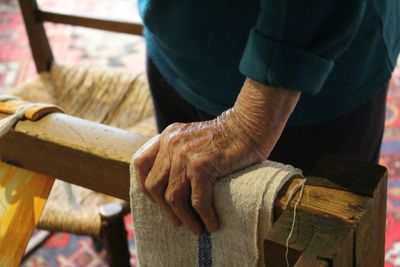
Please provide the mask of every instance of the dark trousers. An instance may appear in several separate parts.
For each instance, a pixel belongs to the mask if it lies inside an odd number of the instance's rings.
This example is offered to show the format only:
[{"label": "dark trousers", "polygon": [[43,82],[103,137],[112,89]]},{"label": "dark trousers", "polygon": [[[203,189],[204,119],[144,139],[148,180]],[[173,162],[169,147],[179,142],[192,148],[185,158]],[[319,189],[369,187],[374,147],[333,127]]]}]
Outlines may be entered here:
[{"label": "dark trousers", "polygon": [[[336,154],[343,155],[375,163],[378,163],[384,128],[387,87],[387,84],[380,87],[376,95],[363,104],[352,111],[338,118],[328,121],[311,125],[299,127],[286,127],[268,159],[292,165],[303,170],[307,175],[320,158],[327,154]],[[148,58],[147,67],[148,78],[155,108],[158,130],[160,132],[170,124],[176,122],[189,122],[209,120],[215,117],[196,108],[180,96],[165,80],[151,61]]]}]

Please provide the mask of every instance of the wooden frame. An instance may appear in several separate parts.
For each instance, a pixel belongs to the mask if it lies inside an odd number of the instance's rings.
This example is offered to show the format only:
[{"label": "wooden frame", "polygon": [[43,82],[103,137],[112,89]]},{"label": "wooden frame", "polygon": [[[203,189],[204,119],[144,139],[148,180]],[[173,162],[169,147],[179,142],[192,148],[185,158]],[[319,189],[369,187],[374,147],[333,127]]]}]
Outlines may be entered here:
[{"label": "wooden frame", "polygon": [[60,13],[57,13],[40,10],[36,0],[19,0],[20,5],[29,40],[30,45],[36,68],[38,72],[49,71],[54,60],[52,52],[44,27],[43,23],[47,21],[48,22],[60,23],[97,29],[130,34],[139,35],[143,35],[143,26],[139,23],[134,23],[118,21],[113,21],[101,19],[78,16]]},{"label": "wooden frame", "polygon": [[[301,203],[293,238],[294,242],[290,244],[291,263],[296,266],[384,266],[384,249],[386,214],[387,170],[381,166],[338,156],[328,156],[319,162],[308,179],[306,185]],[[281,191],[276,203],[278,217],[265,239],[266,246],[265,256],[273,259],[271,266],[284,266],[284,247],[293,218],[293,208],[298,195],[291,201],[287,209],[284,204],[287,200],[287,189],[293,186],[294,180]]]},{"label": "wooden frame", "polygon": [[[299,209],[293,237],[290,242],[289,262],[295,266],[384,266],[384,247],[387,170],[381,166],[338,157],[329,157],[322,160],[315,168],[312,176],[308,178]],[[51,114],[36,122],[26,121],[19,122],[14,129],[0,139],[0,160],[21,167],[129,201],[129,166],[133,153],[146,142],[147,138],[118,129],[87,121],[63,114]],[[46,21],[133,34],[142,34],[142,25],[133,23],[119,22],[55,13],[40,10],[35,0],[19,0],[28,35],[33,56],[38,72],[49,70],[54,59],[43,24]],[[281,192],[275,203],[276,220],[272,228],[265,237],[265,256],[268,260],[267,266],[285,266],[285,242],[290,230],[294,206],[299,193],[289,202],[289,190],[298,183],[298,179],[292,179]]]},{"label": "wooden frame", "polygon": [[[297,266],[384,266],[384,247],[387,171],[381,166],[339,157],[329,157],[324,159],[316,166],[312,175],[308,179],[298,212],[295,234],[290,245],[290,261]],[[0,159],[5,162],[72,183],[129,201],[129,166],[133,153],[149,139],[123,130],[122,130],[58,113],[52,113],[36,122],[28,121],[19,121],[16,127],[0,139]],[[299,193],[288,203],[290,189],[298,183],[299,179],[293,179],[281,192],[275,203],[276,220],[270,232],[264,237],[266,246],[265,254],[269,261],[268,266],[284,266],[284,245],[290,229],[294,206]]]},{"label": "wooden frame", "polygon": [[146,142],[147,138],[122,130],[59,113],[55,113],[47,116],[38,121],[34,122],[28,120],[19,122],[15,128],[0,139],[0,157],[2,161],[40,173],[44,173],[56,178],[125,200],[129,202],[129,165],[133,153]]}]

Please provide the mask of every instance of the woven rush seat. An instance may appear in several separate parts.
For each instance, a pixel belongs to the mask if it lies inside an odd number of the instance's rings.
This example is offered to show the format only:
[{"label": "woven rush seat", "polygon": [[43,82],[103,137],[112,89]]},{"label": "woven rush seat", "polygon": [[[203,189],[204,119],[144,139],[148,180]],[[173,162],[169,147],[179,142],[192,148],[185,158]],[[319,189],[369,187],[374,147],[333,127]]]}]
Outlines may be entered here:
[{"label": "woven rush seat", "polygon": [[118,199],[80,187],[73,185],[73,191],[77,197],[78,201],[78,207],[76,208],[71,206],[67,199],[63,190],[63,182],[56,180],[54,184],[48,200],[41,216],[38,226],[38,228],[51,231],[52,232],[66,232],[81,235],[89,235],[98,239],[101,231],[101,219],[99,213],[99,209],[100,207],[109,203],[117,203],[121,204],[126,214],[129,209],[126,203]]},{"label": "woven rush seat", "polygon": [[[133,131],[142,135],[151,136],[156,134],[156,127],[153,115],[153,108],[145,74],[130,74],[108,69],[104,69],[85,66],[70,66],[54,64],[49,72],[42,72],[33,79],[22,85],[12,89],[11,93],[27,101],[52,103],[58,105],[68,114],[96,122]],[[121,200],[77,186],[73,185],[73,192],[77,197],[78,209],[74,209],[68,201],[63,188],[63,182],[56,181],[51,192],[45,208],[39,221],[38,228],[54,232],[60,231],[83,235],[90,235],[96,240],[101,240],[102,230],[102,220],[98,209],[109,203],[117,203],[123,208],[122,215],[129,213],[129,204]]]},{"label": "woven rush seat", "polygon": [[146,78],[143,73],[137,74],[131,74],[105,68],[103,69],[90,66],[70,66],[54,64],[49,72],[42,72],[34,79],[20,86],[14,88],[11,92],[15,95],[32,102],[43,102],[52,103],[62,107],[67,114],[93,121],[124,129],[135,129],[136,125],[148,121],[146,132],[140,134],[151,135],[156,132],[155,125],[152,120],[153,116],[153,108]]}]

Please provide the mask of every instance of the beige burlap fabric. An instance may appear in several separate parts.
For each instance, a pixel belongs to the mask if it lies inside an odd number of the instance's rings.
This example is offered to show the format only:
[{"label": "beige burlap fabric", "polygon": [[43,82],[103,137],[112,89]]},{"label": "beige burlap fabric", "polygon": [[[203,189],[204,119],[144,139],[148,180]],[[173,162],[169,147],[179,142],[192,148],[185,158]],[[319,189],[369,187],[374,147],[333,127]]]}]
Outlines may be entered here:
[{"label": "beige burlap fabric", "polygon": [[[301,175],[301,171],[290,166],[270,161],[266,161],[260,164],[241,170],[229,176],[218,180],[214,188],[214,204],[220,220],[221,226],[219,231],[211,235],[212,257],[212,266],[264,266],[262,237],[272,224],[272,218],[274,202],[277,194],[286,181],[296,175]],[[138,258],[142,267],[151,266],[198,266],[198,238],[186,229],[182,228],[175,228],[156,206],[141,193],[137,189],[134,168],[131,164],[131,205],[136,236]]]}]

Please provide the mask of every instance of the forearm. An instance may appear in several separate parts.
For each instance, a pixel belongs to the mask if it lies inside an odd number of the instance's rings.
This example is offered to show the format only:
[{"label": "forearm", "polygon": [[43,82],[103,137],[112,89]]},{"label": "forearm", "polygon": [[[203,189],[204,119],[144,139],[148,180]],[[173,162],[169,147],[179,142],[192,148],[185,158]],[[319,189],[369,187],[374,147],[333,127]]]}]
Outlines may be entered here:
[{"label": "forearm", "polygon": [[269,155],[279,138],[291,113],[292,113],[300,97],[300,92],[295,90],[289,90],[282,88],[264,85],[247,78],[237,99],[233,108],[229,110],[224,114],[231,122],[237,120],[233,124],[236,128],[235,132],[241,135],[245,143],[251,144],[261,153],[260,157],[265,158]]}]

